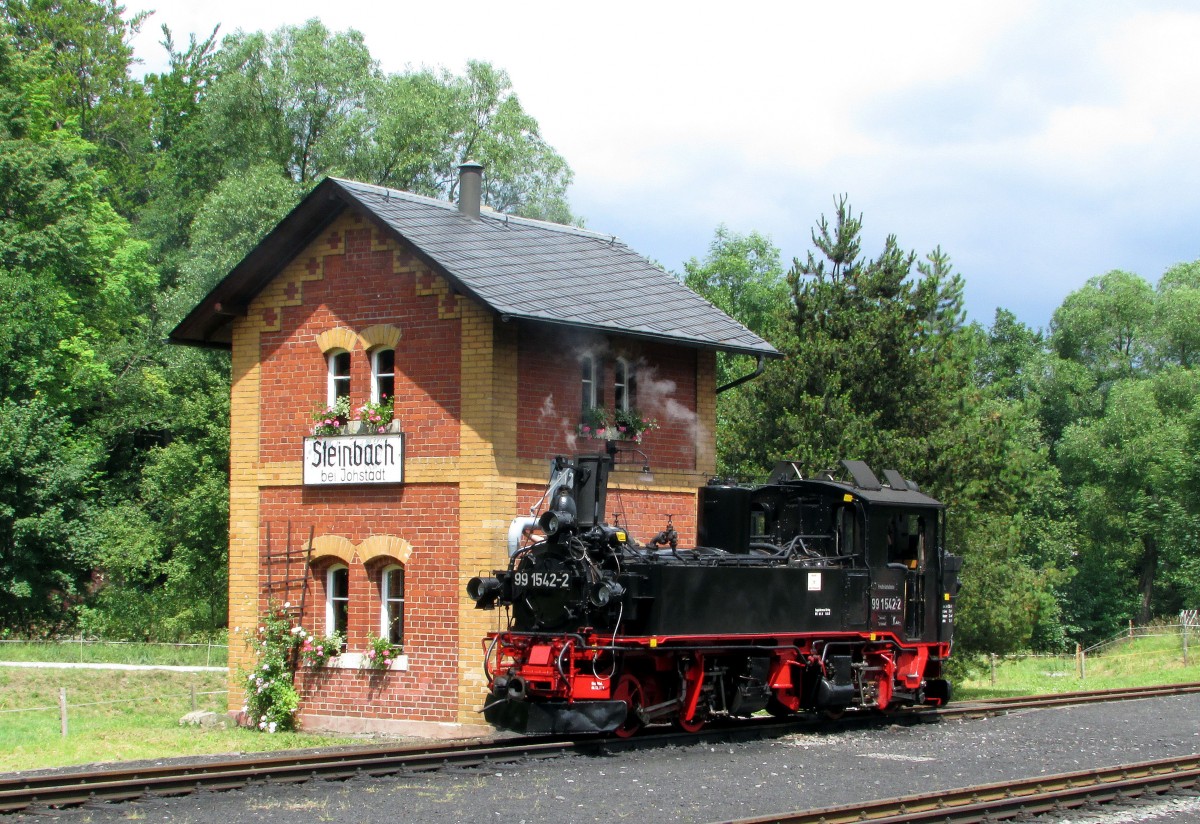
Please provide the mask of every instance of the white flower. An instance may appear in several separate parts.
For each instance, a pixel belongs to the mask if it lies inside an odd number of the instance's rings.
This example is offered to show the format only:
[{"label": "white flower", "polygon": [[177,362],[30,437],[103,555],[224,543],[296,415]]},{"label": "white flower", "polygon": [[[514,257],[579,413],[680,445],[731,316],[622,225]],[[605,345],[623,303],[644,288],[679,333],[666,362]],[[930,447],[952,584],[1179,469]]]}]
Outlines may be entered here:
[{"label": "white flower", "polygon": [[264,664],[263,666],[263,670],[265,671],[269,671],[270,667],[270,665],[268,664]]},{"label": "white flower", "polygon": [[265,730],[267,725],[265,721],[263,721],[259,723],[258,728],[261,730]]},{"label": "white flower", "polygon": [[275,733],[277,726],[276,722],[272,721],[268,726],[268,733]]},{"label": "white flower", "polygon": [[285,609],[289,609],[291,606],[290,602],[285,602],[284,607]]},{"label": "white flower", "polygon": [[248,713],[248,705],[243,705],[242,710],[241,708],[242,713]]}]

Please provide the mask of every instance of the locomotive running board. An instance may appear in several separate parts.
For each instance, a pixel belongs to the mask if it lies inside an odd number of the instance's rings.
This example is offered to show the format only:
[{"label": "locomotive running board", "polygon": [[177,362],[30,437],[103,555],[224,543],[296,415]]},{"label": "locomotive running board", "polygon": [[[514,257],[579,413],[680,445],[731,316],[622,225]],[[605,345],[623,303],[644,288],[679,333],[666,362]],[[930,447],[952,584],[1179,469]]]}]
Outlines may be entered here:
[{"label": "locomotive running board", "polygon": [[525,734],[549,734],[604,733],[614,731],[624,723],[627,713],[627,705],[622,701],[544,702],[533,703],[526,701],[518,701],[505,698],[493,701],[484,708],[484,717],[488,722],[499,728]]}]

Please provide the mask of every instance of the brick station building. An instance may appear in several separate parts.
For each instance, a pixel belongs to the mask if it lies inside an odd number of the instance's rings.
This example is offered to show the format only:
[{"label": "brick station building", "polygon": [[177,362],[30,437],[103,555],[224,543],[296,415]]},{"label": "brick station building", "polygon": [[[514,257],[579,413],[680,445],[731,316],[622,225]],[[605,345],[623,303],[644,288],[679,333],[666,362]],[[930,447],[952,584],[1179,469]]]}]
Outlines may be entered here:
[{"label": "brick station building", "polygon": [[[499,611],[478,611],[464,593],[470,577],[507,565],[507,533],[514,516],[525,515],[545,491],[550,457],[604,449],[604,443],[577,435],[587,407],[637,408],[660,424],[637,444],[619,444],[607,511],[641,541],[659,532],[670,514],[683,542],[695,541],[695,490],[714,472],[715,352],[774,357],[774,349],[610,235],[480,210],[481,168],[463,164],[459,205],[335,178],[323,181],[171,332],[173,342],[230,349],[232,361],[229,593],[231,709],[242,706],[240,670],[254,661],[248,643],[269,603],[286,604],[294,620],[317,635],[341,628],[348,642],[335,667],[300,670],[301,722],[311,728],[437,733],[437,724],[478,724],[485,690],[481,640],[499,621]],[[398,422],[386,433],[313,439],[313,412],[347,395],[352,408],[390,393]],[[403,645],[403,656],[384,672],[356,667],[373,636],[389,637]]]}]

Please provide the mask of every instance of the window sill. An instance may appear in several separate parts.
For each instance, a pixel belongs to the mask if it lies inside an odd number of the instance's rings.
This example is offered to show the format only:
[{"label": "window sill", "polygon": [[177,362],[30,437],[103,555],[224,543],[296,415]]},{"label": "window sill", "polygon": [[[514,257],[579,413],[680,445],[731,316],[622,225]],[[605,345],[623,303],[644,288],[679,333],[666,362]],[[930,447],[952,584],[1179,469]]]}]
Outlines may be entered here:
[{"label": "window sill", "polygon": [[[333,669],[372,669],[363,667],[364,653],[352,652],[346,652],[330,660],[327,666]],[[391,661],[387,669],[393,671],[407,671],[409,667],[408,655],[402,654]]]}]

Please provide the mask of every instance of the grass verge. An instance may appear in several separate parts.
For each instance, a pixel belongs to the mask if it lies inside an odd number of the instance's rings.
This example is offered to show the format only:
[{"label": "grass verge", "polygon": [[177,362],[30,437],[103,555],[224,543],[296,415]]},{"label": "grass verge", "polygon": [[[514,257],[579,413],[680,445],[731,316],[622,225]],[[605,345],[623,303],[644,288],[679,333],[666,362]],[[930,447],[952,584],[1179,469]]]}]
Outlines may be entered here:
[{"label": "grass verge", "polygon": [[[197,708],[225,712],[225,674],[221,673],[182,673],[155,671],[52,670],[0,668],[0,772],[5,772],[96,763],[194,755],[265,751],[362,743],[361,740],[294,733],[269,735],[242,729],[205,729],[179,726],[179,719],[191,709],[191,690],[197,692]],[[59,689],[67,689],[68,736],[61,736]],[[4,712],[17,709],[30,711]]]},{"label": "grass verge", "polygon": [[970,666],[968,674],[955,685],[954,700],[1152,686],[1200,681],[1200,637],[1189,638],[1188,665],[1184,664],[1181,636],[1175,632],[1155,636],[1131,638],[1106,649],[1102,654],[1085,657],[1082,679],[1075,656],[1029,656],[996,661],[994,684],[989,661],[977,662]]}]

